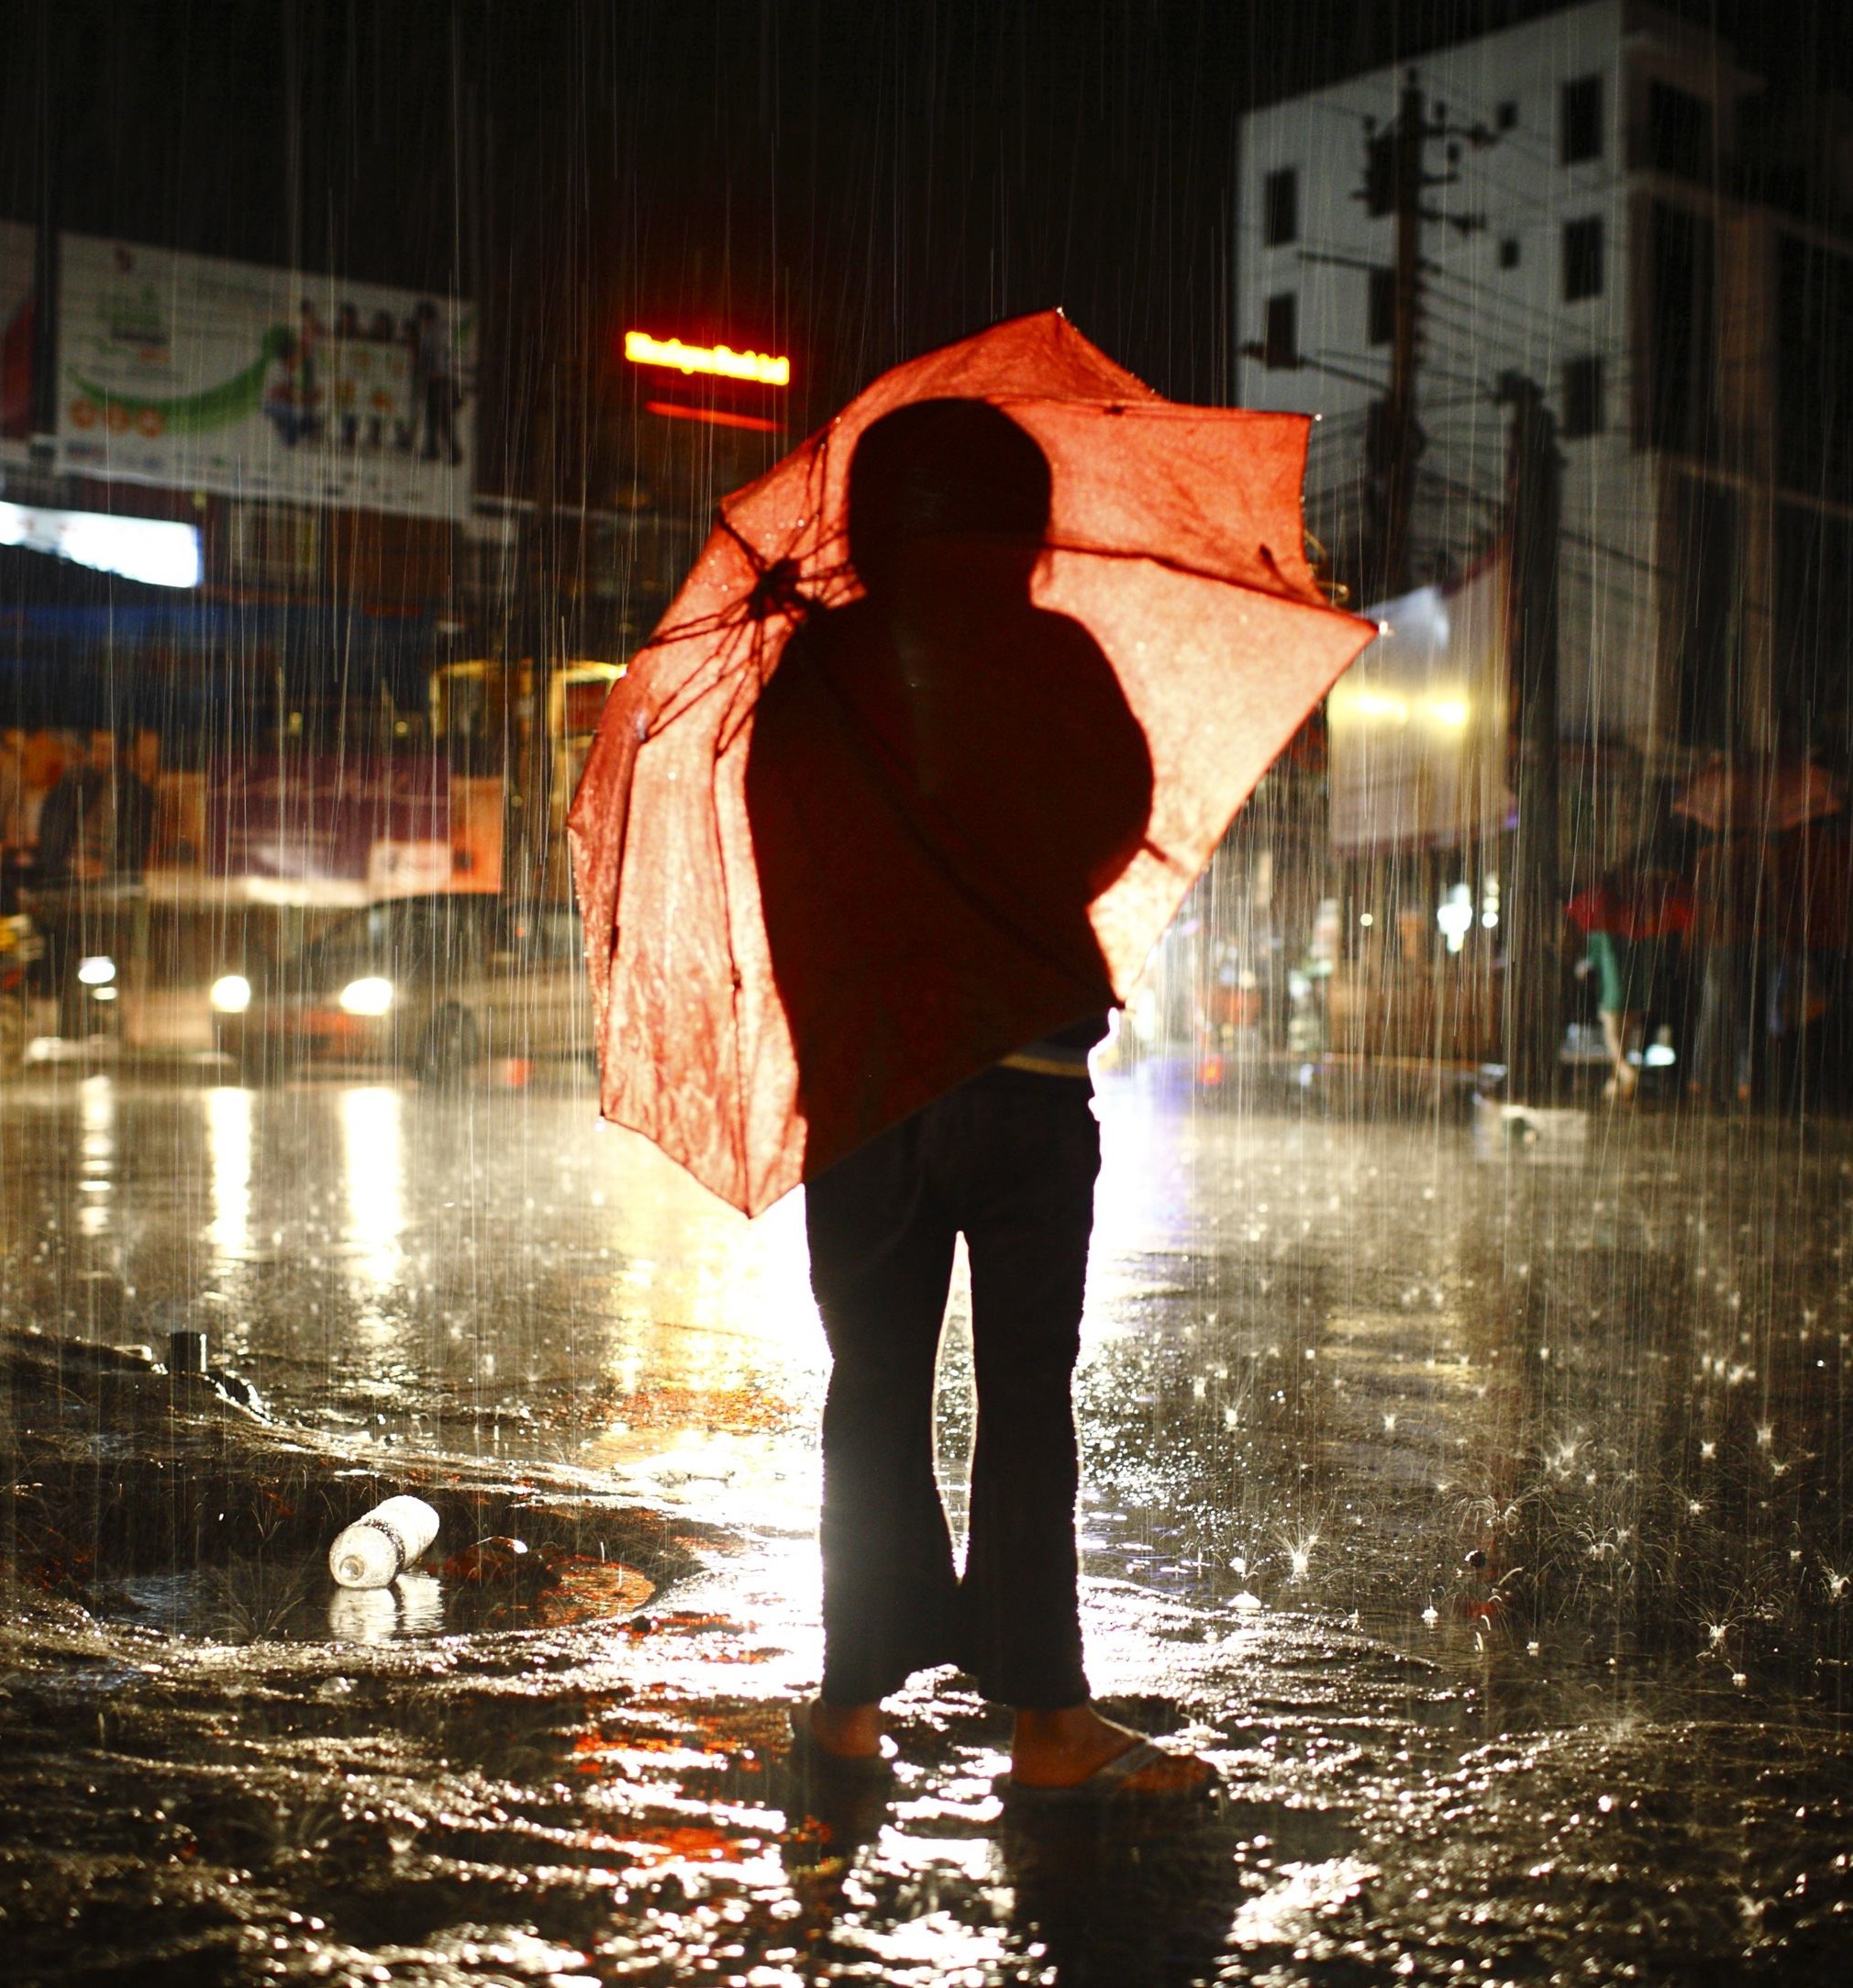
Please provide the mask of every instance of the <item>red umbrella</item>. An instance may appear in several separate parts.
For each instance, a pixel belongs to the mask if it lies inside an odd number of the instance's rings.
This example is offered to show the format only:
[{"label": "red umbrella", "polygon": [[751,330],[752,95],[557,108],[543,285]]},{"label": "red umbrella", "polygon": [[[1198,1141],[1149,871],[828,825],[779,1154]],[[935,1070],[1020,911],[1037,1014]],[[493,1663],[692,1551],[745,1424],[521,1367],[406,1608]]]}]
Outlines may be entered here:
[{"label": "red umbrella", "polygon": [[1739,760],[1720,753],[1714,756],[1673,805],[1674,811],[1715,832],[1746,830],[1764,834],[1781,833],[1843,808],[1845,795],[1840,783],[1827,771],[1803,759]]},{"label": "red umbrella", "polygon": [[[643,1132],[723,1197],[750,1214],[1014,1048],[1126,995],[1173,911],[1259,777],[1375,630],[1327,605],[1304,558],[1301,503],[1307,418],[1170,404],[1111,361],[1054,312],[1010,322],[889,372],[771,472],[730,498],[681,594],[608,701],[568,823],[596,1007],[604,1116]],[[902,626],[910,614],[938,644],[937,676],[918,695]],[[877,564],[880,546],[938,546],[904,572]],[[1041,526],[1026,543],[1022,489],[1041,476]]]}]

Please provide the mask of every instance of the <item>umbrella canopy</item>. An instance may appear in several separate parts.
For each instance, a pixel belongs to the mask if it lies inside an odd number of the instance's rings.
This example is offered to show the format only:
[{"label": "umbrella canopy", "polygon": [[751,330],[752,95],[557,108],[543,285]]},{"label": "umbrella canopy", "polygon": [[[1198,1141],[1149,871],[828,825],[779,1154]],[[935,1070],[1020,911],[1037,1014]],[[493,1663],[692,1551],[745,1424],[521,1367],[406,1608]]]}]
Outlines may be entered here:
[{"label": "umbrella canopy", "polygon": [[1781,833],[1843,808],[1845,797],[1841,783],[1825,770],[1803,759],[1744,760],[1719,753],[1704,767],[1685,793],[1672,805],[1675,812],[1715,832]]},{"label": "umbrella canopy", "polygon": [[595,1003],[605,1116],[642,1131],[719,1194],[750,1214],[1014,1048],[1126,996],[1173,911],[1259,776],[1375,629],[1328,606],[1304,558],[1301,502],[1308,419],[1167,403],[1049,312],[1007,323],[889,372],[766,476],[729,498],[682,591],[608,701],[568,823]]}]

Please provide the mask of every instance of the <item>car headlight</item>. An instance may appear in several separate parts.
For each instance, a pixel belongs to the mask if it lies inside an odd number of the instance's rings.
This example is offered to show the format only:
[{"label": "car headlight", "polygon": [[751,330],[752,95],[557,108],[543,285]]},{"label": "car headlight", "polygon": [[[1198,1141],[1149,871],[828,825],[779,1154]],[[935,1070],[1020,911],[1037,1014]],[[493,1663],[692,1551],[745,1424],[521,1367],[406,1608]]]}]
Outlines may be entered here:
[{"label": "car headlight", "polygon": [[81,984],[94,987],[105,985],[115,981],[117,974],[116,963],[108,956],[89,956],[82,959],[78,964],[76,976]]},{"label": "car headlight", "polygon": [[222,976],[212,984],[209,996],[212,1007],[218,1012],[227,1014],[242,1014],[249,1008],[252,995],[251,984],[245,976],[234,973]]},{"label": "car headlight", "polygon": [[338,994],[338,1005],[347,1013],[359,1016],[378,1016],[387,1012],[393,1001],[394,991],[393,982],[383,976],[364,976],[348,983]]}]

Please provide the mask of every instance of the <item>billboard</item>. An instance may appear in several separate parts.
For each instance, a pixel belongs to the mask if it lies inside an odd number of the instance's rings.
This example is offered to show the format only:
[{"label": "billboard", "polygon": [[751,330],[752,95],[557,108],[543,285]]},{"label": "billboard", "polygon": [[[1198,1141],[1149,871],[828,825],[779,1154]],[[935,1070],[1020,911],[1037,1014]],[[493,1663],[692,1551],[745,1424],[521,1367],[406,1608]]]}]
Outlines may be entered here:
[{"label": "billboard", "polygon": [[32,425],[32,359],[34,338],[35,231],[28,225],[0,219],[0,460],[24,460]]},{"label": "billboard", "polygon": [[233,495],[458,518],[469,514],[474,412],[474,326],[472,309],[453,299],[76,235],[60,237],[57,461],[61,471]]},{"label": "billboard", "polygon": [[270,884],[256,894],[282,903],[344,904],[435,891],[489,894],[501,888],[504,794],[501,779],[463,780],[433,755],[286,754],[258,752],[216,769],[201,788],[197,841],[206,876]]}]

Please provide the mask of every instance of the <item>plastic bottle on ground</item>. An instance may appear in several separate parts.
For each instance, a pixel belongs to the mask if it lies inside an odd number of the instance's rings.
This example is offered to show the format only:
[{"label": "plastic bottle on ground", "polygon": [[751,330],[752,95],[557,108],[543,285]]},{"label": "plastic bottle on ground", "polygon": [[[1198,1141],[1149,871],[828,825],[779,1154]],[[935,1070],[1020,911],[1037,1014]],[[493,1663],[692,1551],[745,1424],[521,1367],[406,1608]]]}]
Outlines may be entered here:
[{"label": "plastic bottle on ground", "polygon": [[427,1503],[415,1496],[402,1494],[389,1498],[341,1531],[329,1549],[329,1567],[336,1583],[345,1588],[363,1589],[386,1587],[421,1557],[437,1535],[439,1516]]}]

